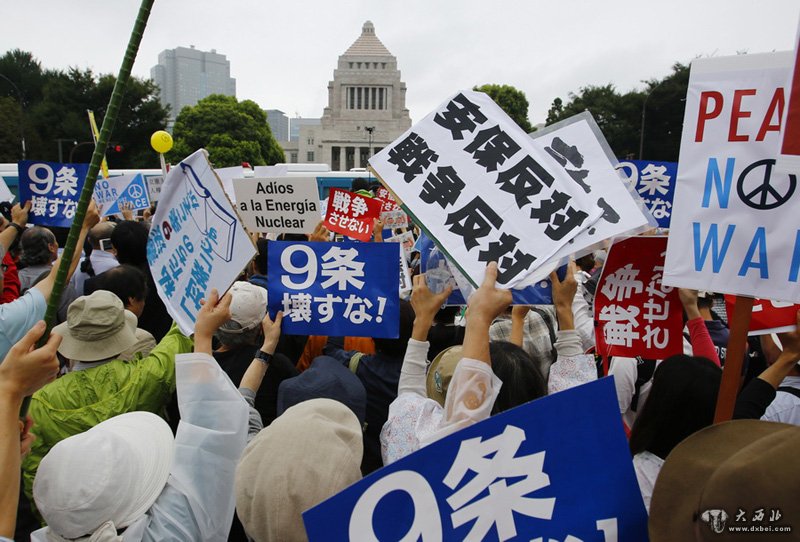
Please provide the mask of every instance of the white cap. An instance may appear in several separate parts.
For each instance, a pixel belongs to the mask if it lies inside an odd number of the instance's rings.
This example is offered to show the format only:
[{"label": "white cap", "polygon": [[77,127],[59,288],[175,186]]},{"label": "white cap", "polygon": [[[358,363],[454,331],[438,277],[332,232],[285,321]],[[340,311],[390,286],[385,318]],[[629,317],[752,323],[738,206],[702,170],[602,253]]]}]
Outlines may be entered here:
[{"label": "white cap", "polygon": [[[231,321],[235,322],[241,326],[241,331],[251,330],[260,325],[266,314],[267,310],[267,291],[263,288],[248,282],[240,281],[236,281],[229,290],[232,296],[230,309],[231,313]],[[226,333],[233,330],[225,329]]]}]

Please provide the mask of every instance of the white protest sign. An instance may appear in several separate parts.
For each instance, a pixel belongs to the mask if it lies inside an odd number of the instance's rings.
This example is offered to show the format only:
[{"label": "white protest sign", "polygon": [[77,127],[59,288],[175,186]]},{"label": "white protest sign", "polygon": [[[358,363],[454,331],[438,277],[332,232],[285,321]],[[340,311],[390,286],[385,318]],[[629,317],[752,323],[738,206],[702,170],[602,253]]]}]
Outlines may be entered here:
[{"label": "white protest sign", "polygon": [[[586,111],[531,134],[533,143],[548,154],[549,162],[544,166],[551,170],[561,167],[603,211],[601,218],[591,227],[579,234],[553,256],[551,260],[564,260],[572,255],[581,256],[599,247],[602,242],[612,237],[635,234],[647,228],[658,226],[638,195],[634,196],[615,168],[617,160],[590,112]],[[530,285],[536,281],[524,281]]]},{"label": "white protest sign", "polygon": [[197,314],[201,307],[200,300],[206,298],[212,287],[223,293],[229,288],[256,253],[255,247],[237,217],[236,212],[226,197],[220,182],[209,164],[205,151],[200,149],[172,168],[165,180],[160,202],[153,219],[147,246],[147,255],[151,273],[160,297],[171,315],[185,335],[192,333]]},{"label": "white protest sign", "polygon": [[785,102],[784,90],[792,65],[792,53],[768,53],[696,60],[692,63],[683,129],[678,174],[663,282],[667,285],[792,302],[800,301],[800,213],[800,195],[797,190],[797,173],[779,173],[774,167],[780,150],[782,114]]},{"label": "white protest sign", "polygon": [[529,276],[544,273],[539,269],[570,240],[596,222],[603,212],[562,167],[554,168],[548,154],[535,145],[525,132],[504,113],[487,94],[464,90],[448,100],[371,159],[370,164],[378,176],[397,196],[407,211],[438,243],[474,284],[481,283],[488,261],[498,261],[498,286],[514,287]]},{"label": "white protest sign", "polygon": [[161,191],[164,181],[164,176],[160,175],[148,175],[146,176],[148,192],[151,202],[156,202],[159,200]]},{"label": "white protest sign", "polygon": [[400,266],[399,281],[399,295],[404,298],[408,294],[410,293],[413,287],[409,270],[406,256],[402,247],[399,251],[399,262]]},{"label": "white protest sign", "polygon": [[94,198],[103,216],[115,215],[122,212],[121,205],[129,205],[132,211],[149,208],[150,202],[147,185],[142,174],[130,174],[111,177],[107,179],[97,179],[94,191]]},{"label": "white protest sign", "polygon": [[396,242],[401,244],[405,257],[408,258],[410,254],[414,249],[414,245],[415,241],[412,231],[407,231],[402,233],[395,235],[384,240],[386,242]]},{"label": "white protest sign", "polygon": [[268,178],[234,179],[233,184],[239,214],[249,231],[267,233],[271,232],[282,233],[310,233],[318,223],[320,203],[316,177],[283,177],[281,178]]},{"label": "white protest sign", "polygon": [[13,202],[16,197],[10,190],[5,182],[4,178],[0,175],[0,201],[5,202]]}]

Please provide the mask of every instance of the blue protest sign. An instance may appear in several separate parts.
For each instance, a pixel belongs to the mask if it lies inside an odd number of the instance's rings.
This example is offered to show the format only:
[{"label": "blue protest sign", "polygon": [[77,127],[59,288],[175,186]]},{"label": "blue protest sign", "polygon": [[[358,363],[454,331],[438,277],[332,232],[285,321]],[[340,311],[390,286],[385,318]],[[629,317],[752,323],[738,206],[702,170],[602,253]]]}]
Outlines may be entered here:
[{"label": "blue protest sign", "polygon": [[269,242],[268,247],[268,294],[270,315],[282,310],[284,314],[282,329],[285,334],[349,336],[387,338],[397,338],[399,334],[399,296],[396,270],[398,263],[398,246],[393,243],[365,243],[351,242],[329,243],[307,242]]},{"label": "blue protest sign", "polygon": [[658,223],[659,227],[668,228],[670,224],[677,172],[678,163],[674,162],[640,161],[635,160],[631,161],[621,161],[617,166],[617,170],[622,171],[631,185],[645,202],[647,207]]},{"label": "blue protest sign", "polygon": [[604,379],[557,393],[495,416],[449,436],[379,470],[303,514],[309,541],[384,540],[459,541],[466,540],[501,540],[577,542],[647,540],[647,518],[619,414],[613,379]]},{"label": "blue protest sign", "polygon": [[28,221],[33,224],[58,227],[70,227],[76,210],[78,201],[88,169],[88,164],[75,164],[35,161],[25,161],[18,162],[19,180],[19,190],[20,202],[31,201],[32,205]]},{"label": "blue protest sign", "polygon": [[[446,258],[431,239],[422,231],[414,246],[414,250],[420,251],[420,271],[426,274],[426,280],[429,287],[434,293],[440,292],[449,284],[454,286],[453,292],[446,301],[445,305],[466,305],[465,291],[468,295],[475,289],[465,280],[460,283],[453,276],[453,268],[447,262]],[[523,289],[512,289],[512,305],[518,305],[553,304],[550,279],[545,279]],[[566,265],[560,267],[557,271],[559,277],[562,281],[566,273]],[[464,289],[460,289],[457,285],[463,285]]]},{"label": "blue protest sign", "polygon": [[103,216],[118,214],[122,212],[120,205],[127,204],[133,210],[147,209],[150,205],[147,182],[142,174],[124,175],[112,177],[108,179],[98,179],[95,188],[94,194],[97,205],[101,207]]}]

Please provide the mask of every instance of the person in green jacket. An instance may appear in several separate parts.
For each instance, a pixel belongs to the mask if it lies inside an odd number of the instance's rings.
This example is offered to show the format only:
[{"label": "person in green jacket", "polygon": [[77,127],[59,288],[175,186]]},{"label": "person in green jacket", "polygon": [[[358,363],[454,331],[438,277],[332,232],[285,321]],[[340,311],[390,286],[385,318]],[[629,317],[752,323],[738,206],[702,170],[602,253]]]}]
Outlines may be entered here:
[{"label": "person in green jacket", "polygon": [[104,291],[98,291],[89,296],[82,296],[70,305],[66,322],[54,328],[53,332],[64,337],[57,351],[72,362],[73,371],[52,382],[33,395],[29,411],[34,421],[37,438],[22,465],[25,494],[31,499],[33,482],[41,460],[54,445],[62,440],[85,431],[103,421],[120,414],[136,411],[147,411],[161,415],[175,390],[175,355],[193,351],[193,341],[182,334],[175,325],[152,351],[145,357],[136,356],[131,362],[116,359],[136,342],[137,317],[125,308],[116,296]]}]

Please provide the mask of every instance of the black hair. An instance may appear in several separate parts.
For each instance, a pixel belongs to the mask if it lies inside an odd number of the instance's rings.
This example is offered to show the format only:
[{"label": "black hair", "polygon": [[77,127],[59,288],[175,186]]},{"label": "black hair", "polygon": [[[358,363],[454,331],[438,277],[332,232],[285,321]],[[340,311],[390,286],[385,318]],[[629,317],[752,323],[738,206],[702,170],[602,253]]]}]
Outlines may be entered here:
[{"label": "black hair", "polygon": [[401,299],[399,310],[400,315],[399,320],[399,337],[396,339],[374,338],[374,343],[377,352],[390,356],[400,358],[404,357],[407,345],[411,337],[415,314],[410,302]]},{"label": "black hair", "polygon": [[532,357],[524,350],[515,344],[504,341],[491,341],[489,345],[492,370],[503,383],[492,411],[492,415],[505,411],[546,395],[547,391],[547,382]]},{"label": "black hair", "polygon": [[117,295],[126,307],[129,303],[130,298],[140,301],[145,300],[148,294],[147,278],[144,272],[137,267],[127,264],[123,264],[106,271],[97,276],[94,285],[94,290],[107,290]]},{"label": "black hair", "polygon": [[262,275],[267,275],[268,263],[268,257],[267,253],[268,241],[260,237],[256,242],[257,250],[258,252],[254,258],[254,264],[257,272]]},{"label": "black hair", "polygon": [[369,190],[370,186],[369,181],[364,178],[356,178],[352,180],[351,188],[351,192],[355,192],[359,190]]},{"label": "black hair", "polygon": [[595,265],[595,259],[593,254],[589,253],[575,260],[576,265],[583,271],[589,274],[593,269]]},{"label": "black hair", "polygon": [[295,241],[304,242],[308,241],[308,237],[306,234],[290,233],[280,233],[276,238],[277,241]]},{"label": "black hair", "polygon": [[675,446],[692,434],[705,427],[710,426],[713,422],[722,371],[716,364],[706,358],[681,354],[667,358],[656,368],[650,393],[632,428],[629,445],[632,455],[648,451],[664,460]]},{"label": "black hair", "polygon": [[116,250],[116,255],[117,259],[120,264],[129,264],[140,267],[147,265],[147,254],[146,249],[149,232],[147,226],[138,221],[120,221],[112,232],[110,237],[112,245]]},{"label": "black hair", "polygon": [[698,296],[697,300],[697,304],[698,308],[703,308],[712,309],[714,302],[714,294],[709,293],[704,297]]},{"label": "black hair", "polygon": [[20,247],[21,251],[20,262],[24,267],[29,267],[51,263],[52,255],[49,245],[57,242],[55,235],[49,229],[39,226],[35,226],[24,231],[20,237]]}]

